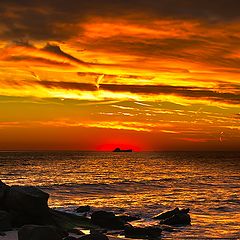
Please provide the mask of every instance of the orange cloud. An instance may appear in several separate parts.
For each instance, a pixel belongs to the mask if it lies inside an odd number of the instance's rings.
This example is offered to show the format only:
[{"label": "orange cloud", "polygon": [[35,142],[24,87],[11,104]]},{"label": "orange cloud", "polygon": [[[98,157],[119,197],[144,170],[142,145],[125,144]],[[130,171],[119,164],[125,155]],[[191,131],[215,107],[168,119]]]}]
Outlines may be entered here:
[{"label": "orange cloud", "polygon": [[[16,0],[1,0],[0,5],[1,12],[0,21],[0,95],[1,130],[15,128],[29,128],[39,126],[54,130],[54,124],[67,136],[66,129],[79,128],[82,132],[102,129],[109,131],[128,132],[129,136],[136,134],[158,134],[153,143],[159,141],[158,136],[166,136],[178,146],[202,146],[212,148],[215,140],[219,143],[219,133],[224,132],[226,148],[231,148],[230,143],[235,146],[239,135],[240,89],[239,81],[240,47],[238,0],[229,1],[165,0],[160,1],[150,0],[114,1],[106,0],[101,3],[97,0],[87,1],[72,1],[68,3],[62,0],[42,1],[24,0],[24,4]],[[65,121],[60,119],[72,119]],[[35,103],[37,107],[32,107]]]}]

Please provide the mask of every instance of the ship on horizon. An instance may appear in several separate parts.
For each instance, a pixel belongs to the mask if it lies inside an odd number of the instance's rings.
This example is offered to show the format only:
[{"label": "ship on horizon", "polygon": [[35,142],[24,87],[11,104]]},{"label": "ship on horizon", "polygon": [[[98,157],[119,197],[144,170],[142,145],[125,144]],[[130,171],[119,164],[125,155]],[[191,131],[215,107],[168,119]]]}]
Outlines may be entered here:
[{"label": "ship on horizon", "polygon": [[112,151],[115,152],[133,152],[133,150],[131,149],[124,149],[116,148]]}]

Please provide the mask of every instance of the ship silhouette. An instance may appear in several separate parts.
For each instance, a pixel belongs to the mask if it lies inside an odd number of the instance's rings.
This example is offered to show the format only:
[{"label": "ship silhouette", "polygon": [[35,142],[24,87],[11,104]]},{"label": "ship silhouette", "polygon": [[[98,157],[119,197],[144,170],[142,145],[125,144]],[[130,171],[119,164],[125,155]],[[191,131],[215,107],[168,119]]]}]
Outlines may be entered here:
[{"label": "ship silhouette", "polygon": [[112,151],[115,152],[133,152],[133,150],[131,149],[124,149],[116,148]]}]

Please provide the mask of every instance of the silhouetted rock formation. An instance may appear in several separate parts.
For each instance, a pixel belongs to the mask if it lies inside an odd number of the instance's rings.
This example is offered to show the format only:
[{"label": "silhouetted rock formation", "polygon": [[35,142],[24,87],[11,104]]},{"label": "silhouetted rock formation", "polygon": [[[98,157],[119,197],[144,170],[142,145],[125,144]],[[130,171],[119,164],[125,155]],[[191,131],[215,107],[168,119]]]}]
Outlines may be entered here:
[{"label": "silhouetted rock formation", "polygon": [[5,209],[5,198],[8,191],[10,187],[8,186],[0,180],[0,209]]},{"label": "silhouetted rock formation", "polygon": [[75,212],[80,213],[85,213],[90,211],[91,209],[91,207],[87,205],[88,206],[81,206],[76,209]]},{"label": "silhouetted rock formation", "polygon": [[191,219],[189,214],[183,213],[178,213],[180,214],[176,214],[171,217],[161,221],[161,222],[159,223],[173,226],[176,225],[189,225],[191,223]]},{"label": "silhouetted rock formation", "polygon": [[23,227],[18,231],[18,239],[21,240],[61,240],[63,236],[60,235],[54,227],[50,226],[39,226],[31,225],[27,225]]},{"label": "silhouetted rock formation", "polygon": [[132,216],[124,214],[122,215],[121,215],[116,216],[122,220],[120,221],[123,221],[125,223],[134,221],[142,219],[140,217]]},{"label": "silhouetted rock formation", "polygon": [[188,214],[190,210],[189,208],[185,209],[181,209],[181,211],[179,208],[175,208],[175,209],[168,211],[162,213],[152,218],[160,221],[161,219],[160,223],[162,224],[171,225],[187,225],[191,223],[191,219],[189,214]]},{"label": "silhouetted rock formation", "polygon": [[124,223],[119,217],[115,216],[115,214],[111,212],[101,211],[96,211],[91,215],[91,219],[92,223],[99,226],[103,228],[112,229],[123,229],[124,227]]},{"label": "silhouetted rock formation", "polygon": [[12,226],[11,225],[11,217],[9,213],[5,211],[0,210],[0,231],[6,231],[11,230]]}]

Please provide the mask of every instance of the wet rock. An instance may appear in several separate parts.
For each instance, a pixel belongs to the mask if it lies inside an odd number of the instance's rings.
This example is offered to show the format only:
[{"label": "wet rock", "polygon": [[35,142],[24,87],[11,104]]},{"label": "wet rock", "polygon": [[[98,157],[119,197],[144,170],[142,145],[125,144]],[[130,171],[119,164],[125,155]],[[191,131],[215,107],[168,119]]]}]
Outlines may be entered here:
[{"label": "wet rock", "polygon": [[92,223],[99,226],[103,228],[112,229],[116,230],[117,229],[123,229],[124,227],[124,223],[119,217],[115,216],[115,214],[111,212],[101,211],[96,211],[91,215],[91,219]]},{"label": "wet rock", "polygon": [[163,220],[162,219],[160,223],[163,224],[175,226],[173,225],[189,225],[191,223],[191,219],[189,214],[187,213],[180,213],[182,212],[179,213],[174,215],[169,218]]},{"label": "wet rock", "polygon": [[44,192],[39,189],[35,187],[21,186],[11,186],[6,196],[5,203],[8,209],[14,210],[17,212],[21,212],[28,215],[39,217],[37,216],[42,216],[43,214],[48,212],[48,206],[47,201],[48,203],[49,194]]},{"label": "wet rock", "polygon": [[139,220],[140,220],[140,217],[133,216],[127,215],[119,215],[116,217],[120,218],[121,221],[125,223],[134,221]]},{"label": "wet rock", "polygon": [[70,213],[52,209],[50,209],[50,212],[51,216],[58,227],[60,227],[63,229],[68,229],[66,230],[72,229],[76,227],[80,227],[86,229],[90,229],[95,227],[97,226],[93,225],[90,219],[83,216],[80,216],[76,214]]},{"label": "wet rock", "polygon": [[189,208],[183,209],[179,209],[178,207],[174,209],[169,211],[164,212],[154,217],[153,218],[157,220],[161,220],[160,222],[161,224],[172,225],[187,225],[191,223],[191,219],[189,214],[190,210]]},{"label": "wet rock", "polygon": [[9,213],[5,211],[0,211],[0,231],[7,231],[12,229],[11,222],[11,218]]},{"label": "wet rock", "polygon": [[85,213],[90,211],[91,209],[91,207],[87,205],[88,206],[81,206],[76,209],[75,212],[80,213]]},{"label": "wet rock", "polygon": [[79,240],[109,240],[109,238],[105,235],[101,233],[97,232],[93,233],[91,233],[91,234],[80,237]]},{"label": "wet rock", "polygon": [[160,214],[153,217],[153,219],[160,220],[169,218],[178,213],[180,212],[178,211],[180,211],[178,207],[172,210],[161,213]]},{"label": "wet rock", "polygon": [[124,231],[125,236],[131,238],[159,238],[161,237],[162,229],[158,227],[134,227],[130,225],[126,225]]},{"label": "wet rock", "polygon": [[62,238],[55,228],[50,226],[43,226],[29,225],[25,225],[27,226],[23,226],[18,232],[18,240],[58,240],[62,240]]}]

